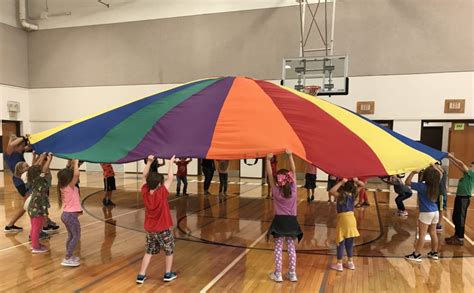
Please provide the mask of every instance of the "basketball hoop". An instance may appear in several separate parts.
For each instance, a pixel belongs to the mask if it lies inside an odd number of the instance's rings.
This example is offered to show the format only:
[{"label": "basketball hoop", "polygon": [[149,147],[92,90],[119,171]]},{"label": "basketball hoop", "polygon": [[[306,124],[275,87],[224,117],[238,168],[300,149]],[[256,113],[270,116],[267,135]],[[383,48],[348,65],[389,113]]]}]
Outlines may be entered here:
[{"label": "basketball hoop", "polygon": [[310,95],[314,96],[318,96],[317,95],[321,88],[320,86],[312,85],[310,86],[306,86],[303,88],[303,92]]}]

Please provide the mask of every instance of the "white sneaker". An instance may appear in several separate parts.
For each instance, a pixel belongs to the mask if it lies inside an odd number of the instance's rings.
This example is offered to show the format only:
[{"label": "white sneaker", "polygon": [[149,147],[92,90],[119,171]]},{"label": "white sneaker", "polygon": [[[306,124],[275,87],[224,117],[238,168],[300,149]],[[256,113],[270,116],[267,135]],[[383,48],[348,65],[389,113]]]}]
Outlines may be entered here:
[{"label": "white sneaker", "polygon": [[270,273],[269,274],[270,279],[275,281],[276,282],[283,282],[283,279],[281,274],[282,273],[278,274],[274,272]]},{"label": "white sneaker", "polygon": [[75,257],[72,257],[68,259],[63,259],[61,263],[62,266],[71,267],[76,267],[80,265],[80,262],[75,259],[73,258]]},{"label": "white sneaker", "polygon": [[297,276],[295,272],[288,272],[285,274],[285,278],[289,279],[292,282],[296,282],[298,281]]}]

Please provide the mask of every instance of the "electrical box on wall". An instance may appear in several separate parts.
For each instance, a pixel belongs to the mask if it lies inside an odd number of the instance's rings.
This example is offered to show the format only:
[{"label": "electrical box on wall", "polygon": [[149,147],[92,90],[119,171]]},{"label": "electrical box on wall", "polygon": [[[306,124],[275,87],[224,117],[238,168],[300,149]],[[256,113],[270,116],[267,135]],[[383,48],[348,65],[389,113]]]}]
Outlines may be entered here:
[{"label": "electrical box on wall", "polygon": [[8,101],[7,104],[7,108],[8,112],[11,112],[16,113],[20,112],[20,103],[18,102],[12,101]]}]

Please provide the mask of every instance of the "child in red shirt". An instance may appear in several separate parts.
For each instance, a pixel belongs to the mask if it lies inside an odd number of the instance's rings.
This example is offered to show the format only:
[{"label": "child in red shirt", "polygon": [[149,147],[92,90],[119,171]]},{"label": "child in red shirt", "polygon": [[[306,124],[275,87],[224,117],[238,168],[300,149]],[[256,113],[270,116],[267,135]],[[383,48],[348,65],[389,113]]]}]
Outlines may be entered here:
[{"label": "child in red shirt", "polygon": [[115,204],[111,201],[112,193],[116,188],[115,175],[114,170],[111,164],[107,163],[101,163],[100,165],[103,171],[104,183],[104,190],[105,192],[103,200],[103,206],[107,207],[108,206],[115,206]]},{"label": "child in red shirt", "polygon": [[176,195],[180,197],[181,183],[182,181],[184,185],[183,190],[183,194],[184,196],[188,196],[187,191],[188,182],[187,181],[187,166],[192,160],[193,159],[180,158],[179,160],[175,160],[174,163],[177,165],[178,169],[176,174],[177,178],[177,188]]},{"label": "child in red shirt", "polygon": [[[153,255],[158,254],[161,248],[165,251],[165,272],[163,280],[167,282],[174,280],[178,275],[171,270],[173,259],[173,255],[175,244],[174,237],[170,228],[173,226],[168,202],[169,190],[173,180],[173,171],[172,164],[169,164],[169,169],[166,181],[162,175],[155,172],[150,172],[150,167],[154,159],[153,155],[149,155],[147,160],[147,164],[143,172],[141,193],[143,198],[145,209],[145,218],[144,227],[146,231],[146,251],[142,261],[141,268],[136,280],[137,284],[142,284],[146,279],[146,271]],[[172,163],[175,159],[174,155],[171,159]]]}]

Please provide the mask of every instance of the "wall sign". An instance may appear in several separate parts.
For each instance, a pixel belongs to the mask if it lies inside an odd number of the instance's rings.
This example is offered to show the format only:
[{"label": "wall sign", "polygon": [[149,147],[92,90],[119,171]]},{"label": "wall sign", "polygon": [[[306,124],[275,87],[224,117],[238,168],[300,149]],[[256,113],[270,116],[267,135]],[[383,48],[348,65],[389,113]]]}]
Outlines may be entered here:
[{"label": "wall sign", "polygon": [[463,123],[454,123],[454,130],[457,131],[461,131],[465,129],[465,124]]},{"label": "wall sign", "polygon": [[374,114],[375,110],[375,102],[373,101],[359,101],[361,102],[357,102],[357,113],[360,114]]},{"label": "wall sign", "polygon": [[464,113],[465,111],[465,99],[447,99],[445,100],[444,113]]}]

